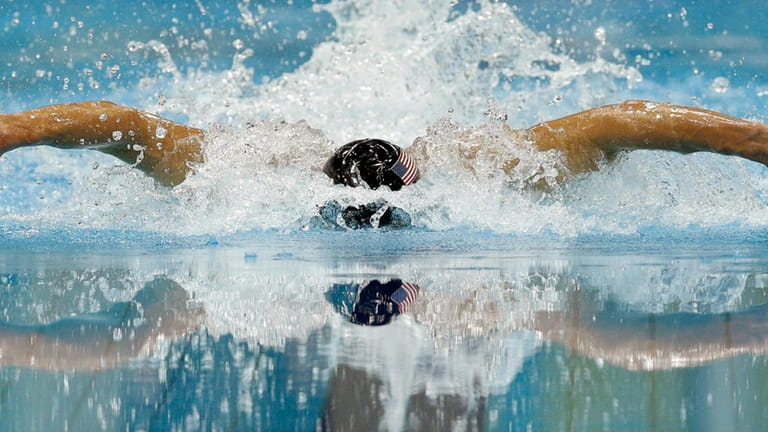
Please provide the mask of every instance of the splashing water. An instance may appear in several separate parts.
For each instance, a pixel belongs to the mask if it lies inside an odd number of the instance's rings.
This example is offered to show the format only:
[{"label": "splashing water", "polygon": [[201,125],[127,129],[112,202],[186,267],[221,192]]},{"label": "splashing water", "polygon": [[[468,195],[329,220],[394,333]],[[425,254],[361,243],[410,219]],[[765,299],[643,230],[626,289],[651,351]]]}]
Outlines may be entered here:
[{"label": "splashing water", "polygon": [[[565,235],[635,233],[651,228],[741,226],[750,229],[764,226],[766,173],[752,163],[711,155],[682,156],[650,152],[636,152],[596,173],[580,175],[560,187],[556,179],[564,173],[558,152],[536,152],[529,143],[500,139],[499,127],[525,128],[539,121],[613,101],[643,79],[637,69],[596,56],[588,60],[570,58],[546,35],[526,28],[509,5],[482,1],[462,13],[441,2],[359,0],[314,6],[331,15],[337,24],[332,37],[314,47],[311,58],[295,70],[265,82],[257,82],[246,61],[259,53],[238,39],[233,45],[236,50],[230,69],[218,72],[203,67],[182,71],[162,43],[152,40],[131,42],[130,52],[145,52],[157,59],[162,75],[139,82],[145,110],[173,114],[181,111],[189,124],[209,129],[205,163],[177,189],[160,188],[141,174],[100,155],[67,154],[45,149],[32,149],[43,185],[7,187],[0,193],[13,195],[12,205],[0,209],[0,218],[29,226],[65,226],[170,232],[185,235],[271,229],[294,231],[304,228],[319,206],[331,198],[353,205],[382,198],[411,212],[416,226],[439,230],[461,228],[509,233]],[[431,152],[423,180],[399,193],[334,186],[319,170],[334,147],[361,137],[381,137],[407,148],[414,140]],[[26,157],[7,154],[0,170],[31,166]],[[481,144],[471,165],[464,157],[469,141]],[[529,186],[541,182],[556,186],[551,193],[534,192]],[[257,27],[265,24],[246,13],[242,25]],[[505,160],[520,159],[515,170],[505,170]],[[22,197],[27,194],[47,197],[42,204]],[[83,167],[73,166],[72,157],[85,160]],[[47,172],[44,166],[69,168]]]}]

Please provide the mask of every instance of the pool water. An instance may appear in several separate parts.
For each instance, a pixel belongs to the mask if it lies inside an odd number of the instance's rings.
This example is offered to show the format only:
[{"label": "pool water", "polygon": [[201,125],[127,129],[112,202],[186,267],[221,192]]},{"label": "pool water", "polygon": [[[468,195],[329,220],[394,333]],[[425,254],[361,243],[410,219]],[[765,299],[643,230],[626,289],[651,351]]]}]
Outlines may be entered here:
[{"label": "pool water", "polygon": [[[448,151],[436,158],[425,179],[399,193],[335,187],[318,170],[318,154],[359,137],[378,136],[406,146],[419,136],[449,143],[457,132],[473,126],[490,143],[500,121],[519,128],[598,105],[635,97],[698,106],[765,123],[768,12],[758,2],[557,2],[285,1],[104,2],[70,1],[0,3],[2,112],[12,112],[47,104],[106,98],[210,130],[205,163],[177,188],[163,188],[128,166],[96,152],[21,148],[0,157],[0,430],[714,430],[761,430],[768,417],[766,346],[768,170],[757,163],[711,154],[682,155],[639,150],[546,194],[532,193],[487,164],[471,169]],[[319,207],[332,198],[350,206],[382,199],[409,211],[414,226],[400,230],[333,231],[311,223]],[[420,287],[406,310],[384,326],[358,326],[349,321],[363,290],[375,281],[401,280]],[[545,169],[550,161],[535,153],[529,162]]]},{"label": "pool water", "polygon": [[[167,278],[195,297],[185,307],[204,308],[203,329],[172,339],[136,340],[151,346],[139,356],[113,367],[114,352],[141,323],[79,335],[82,346],[49,360],[40,356],[24,367],[4,367],[0,373],[4,430],[311,430],[324,427],[331,430],[481,429],[486,430],[760,430],[766,415],[764,377],[768,369],[764,356],[766,315],[763,309],[768,293],[768,277],[763,242],[723,242],[717,249],[696,240],[684,245],[601,242],[467,242],[447,234],[428,234],[427,239],[387,238],[379,251],[364,246],[381,240],[369,232],[342,239],[335,234],[291,237],[258,236],[230,246],[155,249],[59,247],[42,251],[5,251],[0,258],[6,271],[0,278],[3,321],[11,325],[52,323],[51,334],[67,337],[55,324],[66,318],[80,320],[134,297],[145,286]],[[360,327],[348,322],[350,304],[366,280],[416,280],[421,289],[409,312],[383,327]],[[645,358],[643,344],[666,344],[670,338],[679,346],[670,362]],[[590,325],[603,326],[603,339],[580,346],[558,339],[557,332],[583,328],[583,332],[566,336],[591,341]],[[103,339],[115,341],[112,349],[92,355],[86,347]],[[691,330],[696,336],[690,345],[675,335]],[[565,317],[565,322],[548,323],[543,314]],[[171,302],[153,299],[169,310],[180,306]],[[716,325],[727,316],[734,326]]]}]

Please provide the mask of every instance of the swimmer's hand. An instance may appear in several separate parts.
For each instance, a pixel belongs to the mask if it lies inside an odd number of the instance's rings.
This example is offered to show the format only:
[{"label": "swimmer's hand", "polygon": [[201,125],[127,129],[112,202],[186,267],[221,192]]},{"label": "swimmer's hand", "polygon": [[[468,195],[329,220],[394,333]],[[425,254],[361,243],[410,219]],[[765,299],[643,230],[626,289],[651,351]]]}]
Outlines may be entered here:
[{"label": "swimmer's hand", "polygon": [[328,202],[319,208],[319,215],[312,218],[311,225],[315,227],[347,230],[352,229],[401,228],[411,226],[411,217],[407,212],[400,208],[393,206],[382,200],[358,206],[348,206],[343,208],[337,201],[333,200]]}]

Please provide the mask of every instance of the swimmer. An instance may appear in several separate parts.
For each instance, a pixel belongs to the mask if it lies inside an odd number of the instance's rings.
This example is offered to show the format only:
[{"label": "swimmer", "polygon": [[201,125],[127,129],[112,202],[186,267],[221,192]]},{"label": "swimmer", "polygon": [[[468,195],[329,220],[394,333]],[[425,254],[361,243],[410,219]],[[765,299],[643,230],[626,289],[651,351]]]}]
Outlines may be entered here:
[{"label": "swimmer", "polygon": [[[705,109],[644,101],[635,100],[591,109],[562,118],[537,124],[526,130],[515,130],[504,124],[502,131],[511,142],[529,141],[540,151],[556,150],[562,153],[565,171],[557,178],[563,182],[570,175],[597,170],[603,161],[611,161],[622,152],[640,149],[673,151],[683,154],[703,151],[737,156],[768,165],[768,125],[736,118]],[[61,149],[90,148],[112,155],[144,172],[165,186],[175,186],[183,182],[196,164],[204,162],[203,150],[205,131],[182,125],[149,113],[103,101],[48,106],[14,114],[0,114],[0,155],[16,148],[46,144]],[[376,139],[362,139],[343,145],[326,162],[323,171],[337,184],[375,189],[384,186],[397,190],[417,182],[421,176],[418,165],[430,157],[424,141],[417,139],[407,151],[387,141]],[[468,137],[466,158],[473,159],[482,146]],[[509,174],[515,170],[519,160],[504,160],[502,169]]]},{"label": "swimmer", "polygon": [[[526,130],[514,130],[507,126],[503,128],[504,133],[533,143],[540,151],[557,150],[563,153],[566,168],[573,174],[597,170],[601,161],[614,159],[620,152],[639,149],[664,150],[685,153],[704,151],[738,156],[768,165],[768,125],[736,118],[705,109],[644,101],[628,101],[622,103],[595,108],[555,120],[540,123]],[[202,148],[205,138],[205,131],[179,124],[149,113],[103,101],[48,106],[13,114],[0,114],[0,154],[20,147],[47,145],[63,149],[90,148],[115,156],[151,176],[163,185],[174,186],[183,182],[195,164],[203,162]],[[336,183],[351,186],[365,186],[375,189],[384,185],[395,190],[417,182],[421,175],[417,165],[429,156],[418,141],[407,151],[384,140],[367,139],[354,141],[339,148],[327,162],[323,170]],[[517,161],[505,161],[505,170],[513,170]]]}]

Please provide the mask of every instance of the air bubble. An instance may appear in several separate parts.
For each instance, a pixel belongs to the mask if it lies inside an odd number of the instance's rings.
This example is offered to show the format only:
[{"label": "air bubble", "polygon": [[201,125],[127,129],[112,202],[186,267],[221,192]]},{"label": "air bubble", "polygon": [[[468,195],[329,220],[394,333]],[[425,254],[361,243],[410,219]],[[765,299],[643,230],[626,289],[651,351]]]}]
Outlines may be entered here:
[{"label": "air bubble", "polygon": [[102,113],[99,117],[99,121],[102,122],[103,122],[107,121],[108,117],[109,116],[105,113]]},{"label": "air bubble", "polygon": [[123,135],[121,131],[114,131],[113,130],[112,135],[113,140],[118,141],[122,139]]}]

